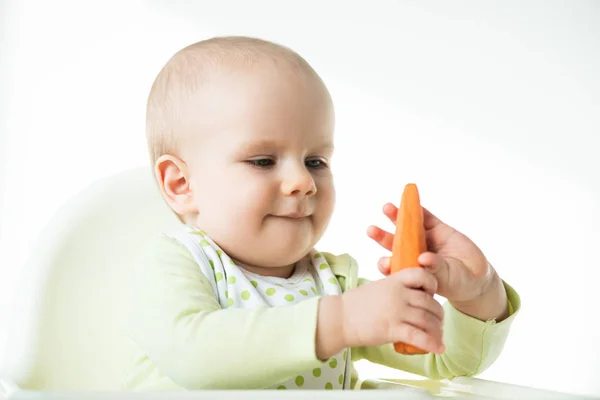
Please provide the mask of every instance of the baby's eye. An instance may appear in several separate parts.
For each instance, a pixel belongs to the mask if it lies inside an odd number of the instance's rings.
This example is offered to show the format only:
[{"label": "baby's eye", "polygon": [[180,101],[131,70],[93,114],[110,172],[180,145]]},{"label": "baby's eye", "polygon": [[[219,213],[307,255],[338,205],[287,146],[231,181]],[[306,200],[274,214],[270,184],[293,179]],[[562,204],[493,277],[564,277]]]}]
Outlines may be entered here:
[{"label": "baby's eye", "polygon": [[310,160],[306,160],[305,165],[309,168],[314,169],[318,169],[323,168],[327,166],[322,160],[318,159],[308,159]]},{"label": "baby's eye", "polygon": [[263,158],[259,159],[249,160],[248,162],[252,165],[256,167],[262,168],[266,168],[271,166],[274,165],[274,161],[272,159],[266,158]]}]

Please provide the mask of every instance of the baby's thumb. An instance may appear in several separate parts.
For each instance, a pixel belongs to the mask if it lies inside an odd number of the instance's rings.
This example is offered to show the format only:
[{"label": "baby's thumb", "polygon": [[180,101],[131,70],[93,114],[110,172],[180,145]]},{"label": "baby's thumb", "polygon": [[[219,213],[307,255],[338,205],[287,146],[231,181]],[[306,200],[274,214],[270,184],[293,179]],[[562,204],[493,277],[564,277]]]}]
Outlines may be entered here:
[{"label": "baby's thumb", "polygon": [[437,277],[444,273],[447,268],[447,264],[444,258],[435,253],[431,252],[426,252],[419,255],[418,261],[423,267],[430,271],[433,275]]}]

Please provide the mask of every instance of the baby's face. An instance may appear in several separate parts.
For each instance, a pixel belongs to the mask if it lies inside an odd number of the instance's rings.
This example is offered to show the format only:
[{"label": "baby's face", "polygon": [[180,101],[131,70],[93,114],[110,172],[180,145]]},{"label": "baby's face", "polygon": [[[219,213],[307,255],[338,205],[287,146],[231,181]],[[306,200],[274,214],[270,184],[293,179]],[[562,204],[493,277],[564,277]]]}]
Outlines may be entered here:
[{"label": "baby's face", "polygon": [[309,252],[323,235],[332,215],[335,199],[334,183],[330,167],[333,150],[334,113],[330,98],[321,83],[315,79],[296,72],[266,66],[226,74],[213,80],[193,103],[201,111],[194,114],[194,107],[187,111],[194,115],[188,126],[188,140],[180,145],[182,157],[188,166],[189,179],[198,213],[193,217],[195,226],[203,230],[233,258],[250,269],[272,268],[292,265]]}]

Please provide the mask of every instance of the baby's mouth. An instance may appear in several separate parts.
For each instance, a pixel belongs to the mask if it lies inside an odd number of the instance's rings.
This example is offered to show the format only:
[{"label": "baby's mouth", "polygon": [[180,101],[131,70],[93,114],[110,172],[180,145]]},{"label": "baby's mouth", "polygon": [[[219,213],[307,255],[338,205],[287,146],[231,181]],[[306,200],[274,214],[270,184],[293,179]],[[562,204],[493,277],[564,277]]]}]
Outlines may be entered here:
[{"label": "baby's mouth", "polygon": [[270,216],[274,217],[279,218],[294,220],[298,220],[310,217],[311,213],[306,212],[302,211],[296,211],[292,212],[286,213],[271,214]]},{"label": "baby's mouth", "polygon": [[302,212],[293,212],[291,213],[290,213],[282,215],[282,217],[296,219],[304,218],[309,216],[309,214]]}]

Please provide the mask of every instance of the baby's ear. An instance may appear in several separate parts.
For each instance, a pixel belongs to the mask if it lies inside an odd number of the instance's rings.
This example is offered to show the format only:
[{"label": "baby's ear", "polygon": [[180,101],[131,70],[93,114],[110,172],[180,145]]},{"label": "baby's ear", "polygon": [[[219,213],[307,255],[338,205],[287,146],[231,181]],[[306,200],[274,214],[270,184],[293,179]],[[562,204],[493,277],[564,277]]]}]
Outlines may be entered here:
[{"label": "baby's ear", "polygon": [[193,200],[194,198],[188,176],[187,165],[183,161],[176,157],[168,155],[163,155],[155,162],[155,174],[160,191],[165,200],[175,213],[181,216],[192,213],[197,213],[197,208]]}]

